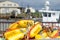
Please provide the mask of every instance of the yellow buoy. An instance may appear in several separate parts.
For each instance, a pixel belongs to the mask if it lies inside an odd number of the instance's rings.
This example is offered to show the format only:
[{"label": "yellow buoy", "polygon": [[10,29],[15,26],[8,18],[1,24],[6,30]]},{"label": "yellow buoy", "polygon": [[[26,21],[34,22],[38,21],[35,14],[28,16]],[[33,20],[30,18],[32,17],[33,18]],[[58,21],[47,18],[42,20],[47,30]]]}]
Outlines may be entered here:
[{"label": "yellow buoy", "polygon": [[40,32],[41,29],[42,31],[42,25],[41,27],[40,23],[38,23],[34,25],[32,29],[31,31],[30,29],[30,37],[32,38]]},{"label": "yellow buoy", "polygon": [[21,20],[17,22],[20,27],[22,27],[26,28],[26,27],[34,25],[34,21],[32,20]]},{"label": "yellow buoy", "polygon": [[21,32],[20,29],[16,29],[14,30],[5,32],[4,34],[5,38],[9,40],[13,40],[17,39],[22,38],[24,37],[24,33]]},{"label": "yellow buoy", "polygon": [[13,29],[18,28],[18,24],[16,23],[14,23],[10,25],[9,28],[9,29]]},{"label": "yellow buoy", "polygon": [[39,34],[38,33],[35,37],[35,39],[43,39],[43,37]]},{"label": "yellow buoy", "polygon": [[58,35],[58,30],[54,30],[51,34],[48,33],[51,38],[56,38]]},{"label": "yellow buoy", "polygon": [[32,20],[21,20],[19,21],[18,21],[14,23],[9,26],[9,29],[21,28],[21,27],[25,28],[29,26],[33,26],[34,25],[34,21]]},{"label": "yellow buoy", "polygon": [[45,32],[43,32],[42,35],[43,38],[46,38],[47,37],[47,33]]}]

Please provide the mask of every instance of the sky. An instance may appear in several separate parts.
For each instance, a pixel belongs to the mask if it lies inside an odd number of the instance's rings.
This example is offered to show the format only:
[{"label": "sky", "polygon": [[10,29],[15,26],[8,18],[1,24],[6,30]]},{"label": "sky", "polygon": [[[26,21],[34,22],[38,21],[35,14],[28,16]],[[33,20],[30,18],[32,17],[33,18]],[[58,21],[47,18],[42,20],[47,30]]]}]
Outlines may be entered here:
[{"label": "sky", "polygon": [[[32,7],[36,9],[39,9],[44,8],[44,5],[47,0],[9,0],[17,3],[22,7],[27,7],[28,4],[31,8]],[[50,8],[53,9],[60,9],[60,0],[48,0],[50,3]],[[5,0],[1,0],[3,1]]]}]

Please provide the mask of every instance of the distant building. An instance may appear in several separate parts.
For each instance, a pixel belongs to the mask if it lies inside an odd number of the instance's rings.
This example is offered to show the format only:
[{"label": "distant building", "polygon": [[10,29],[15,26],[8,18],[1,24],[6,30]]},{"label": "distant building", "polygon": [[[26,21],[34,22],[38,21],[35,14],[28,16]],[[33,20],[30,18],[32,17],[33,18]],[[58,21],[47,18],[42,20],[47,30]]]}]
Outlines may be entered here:
[{"label": "distant building", "polygon": [[30,10],[31,13],[35,13],[36,11],[34,8],[30,7],[28,8],[29,7],[25,8],[25,12],[27,12],[27,9],[31,9]]},{"label": "distant building", "polygon": [[[0,13],[11,13],[13,10],[18,10],[17,7],[19,7],[19,4],[16,3],[15,2],[11,2],[11,1],[3,1],[3,2],[0,2]],[[21,11],[19,10],[19,11]],[[19,13],[21,13],[19,12]]]}]

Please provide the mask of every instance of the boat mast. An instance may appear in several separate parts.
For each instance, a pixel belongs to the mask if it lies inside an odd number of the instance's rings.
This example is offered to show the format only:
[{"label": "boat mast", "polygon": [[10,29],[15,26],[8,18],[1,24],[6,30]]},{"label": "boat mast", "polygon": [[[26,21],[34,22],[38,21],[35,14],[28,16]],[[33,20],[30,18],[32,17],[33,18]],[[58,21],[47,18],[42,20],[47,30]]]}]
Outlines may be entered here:
[{"label": "boat mast", "polygon": [[46,1],[45,6],[45,8],[48,12],[49,8],[49,4],[50,5],[49,1]]}]

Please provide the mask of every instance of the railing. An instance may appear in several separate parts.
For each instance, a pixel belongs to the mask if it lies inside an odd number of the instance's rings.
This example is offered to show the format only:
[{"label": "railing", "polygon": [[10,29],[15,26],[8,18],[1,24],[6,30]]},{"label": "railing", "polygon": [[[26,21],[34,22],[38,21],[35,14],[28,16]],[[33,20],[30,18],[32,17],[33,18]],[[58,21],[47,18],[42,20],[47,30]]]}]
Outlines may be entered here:
[{"label": "railing", "polygon": [[11,24],[17,21],[17,20],[21,20],[19,19],[7,19],[9,20],[5,19],[0,19],[0,31],[5,31],[9,26]]},{"label": "railing", "polygon": [[[0,22],[0,29],[1,31],[5,31],[9,26],[11,24],[15,22]],[[60,27],[60,23],[56,22],[42,22],[42,25],[45,26],[56,27]]]},{"label": "railing", "polygon": [[1,31],[5,31],[9,26],[11,23],[14,23],[12,22],[0,22],[0,29]]},{"label": "railing", "polygon": [[60,27],[60,22],[42,22],[42,25],[46,27],[50,27],[59,29]]},{"label": "railing", "polygon": [[[9,20],[5,19],[0,19],[0,31],[4,31],[8,28],[10,24],[15,22],[21,19],[7,19]],[[45,26],[56,27],[60,27],[60,22],[42,22],[42,25]],[[39,21],[41,19],[36,19],[35,17],[35,21]],[[34,20],[33,18],[32,20]]]}]

